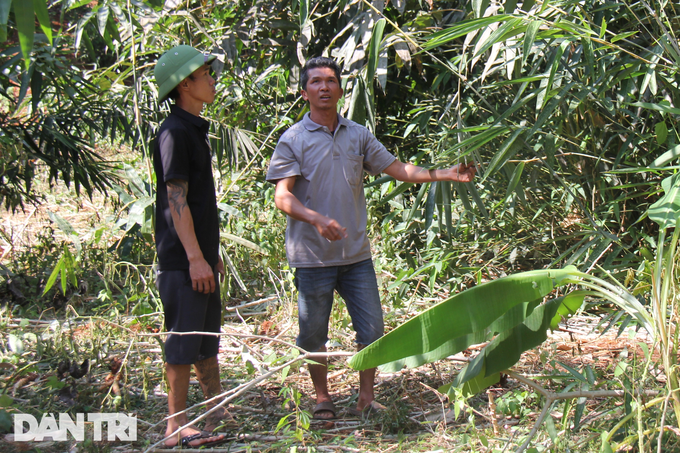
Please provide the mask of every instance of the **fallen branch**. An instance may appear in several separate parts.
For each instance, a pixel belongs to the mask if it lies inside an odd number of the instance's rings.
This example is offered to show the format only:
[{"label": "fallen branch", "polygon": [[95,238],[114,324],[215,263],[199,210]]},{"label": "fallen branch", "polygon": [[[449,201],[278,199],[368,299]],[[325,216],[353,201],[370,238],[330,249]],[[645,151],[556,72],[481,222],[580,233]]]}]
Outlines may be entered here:
[{"label": "fallen branch", "polygon": [[[528,446],[548,414],[550,409],[555,401],[578,398],[586,398],[590,399],[597,398],[603,398],[620,397],[624,396],[627,392],[623,390],[607,390],[587,391],[581,390],[559,393],[551,392],[535,382],[523,376],[508,370],[504,372],[509,376],[531,387],[543,396],[547,400],[541,412],[527,438],[521,446],[517,449],[515,453],[522,453]],[[660,392],[655,390],[635,391],[636,395],[656,396]],[[612,433],[616,432],[616,427],[610,432]]]},{"label": "fallen branch", "polygon": [[264,303],[270,302],[278,299],[280,297],[273,295],[275,296],[270,296],[266,298],[250,302],[236,306],[230,307],[226,307],[225,310],[228,311],[237,311],[244,308],[248,308],[254,306],[260,305]]}]

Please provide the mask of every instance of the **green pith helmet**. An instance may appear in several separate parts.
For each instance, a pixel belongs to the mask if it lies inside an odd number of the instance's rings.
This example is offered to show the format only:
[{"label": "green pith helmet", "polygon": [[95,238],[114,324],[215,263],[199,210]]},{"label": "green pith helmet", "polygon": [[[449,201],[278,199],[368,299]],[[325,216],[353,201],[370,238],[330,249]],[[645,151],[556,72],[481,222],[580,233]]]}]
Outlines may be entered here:
[{"label": "green pith helmet", "polygon": [[164,53],[157,61],[154,71],[156,82],[159,88],[159,102],[164,101],[172,90],[183,80],[205,64],[209,64],[217,58],[213,55],[205,54],[190,46],[184,45],[179,45]]}]

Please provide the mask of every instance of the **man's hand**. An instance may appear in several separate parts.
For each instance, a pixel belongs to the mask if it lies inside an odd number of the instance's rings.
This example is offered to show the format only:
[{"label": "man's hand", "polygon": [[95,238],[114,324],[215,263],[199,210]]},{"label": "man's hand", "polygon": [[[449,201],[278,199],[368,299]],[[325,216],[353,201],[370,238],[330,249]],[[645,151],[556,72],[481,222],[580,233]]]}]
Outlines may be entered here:
[{"label": "man's hand", "polygon": [[336,241],[347,237],[346,228],[342,227],[336,220],[325,216],[313,210],[307,208],[293,195],[292,191],[297,177],[288,177],[280,180],[276,183],[275,200],[276,207],[293,218],[313,225],[322,236],[330,241]]},{"label": "man's hand", "polygon": [[215,280],[213,270],[204,258],[202,258],[190,262],[190,274],[192,282],[192,287],[194,291],[200,292],[205,294],[209,294],[215,292]]},{"label": "man's hand", "polygon": [[453,181],[466,183],[472,181],[476,173],[476,168],[473,162],[468,164],[461,164],[455,165],[448,170],[450,173],[450,180]]},{"label": "man's hand", "polygon": [[316,228],[317,230],[322,236],[330,241],[335,241],[340,240],[348,236],[345,228],[340,225],[337,221],[331,218],[322,215],[318,215],[318,218],[312,223]]}]

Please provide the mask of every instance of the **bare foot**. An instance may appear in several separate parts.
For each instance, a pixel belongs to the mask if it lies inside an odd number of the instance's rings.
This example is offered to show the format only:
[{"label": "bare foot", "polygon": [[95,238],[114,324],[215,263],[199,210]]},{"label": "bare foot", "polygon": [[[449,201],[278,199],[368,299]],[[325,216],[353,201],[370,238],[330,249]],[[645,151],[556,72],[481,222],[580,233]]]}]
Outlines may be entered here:
[{"label": "bare foot", "polygon": [[[197,447],[205,444],[217,442],[222,440],[226,437],[223,434],[212,436],[208,433],[202,432],[192,428],[186,428],[180,432],[165,441],[165,447],[174,447],[180,444],[185,447]],[[169,431],[165,433],[167,436],[174,431]]]}]

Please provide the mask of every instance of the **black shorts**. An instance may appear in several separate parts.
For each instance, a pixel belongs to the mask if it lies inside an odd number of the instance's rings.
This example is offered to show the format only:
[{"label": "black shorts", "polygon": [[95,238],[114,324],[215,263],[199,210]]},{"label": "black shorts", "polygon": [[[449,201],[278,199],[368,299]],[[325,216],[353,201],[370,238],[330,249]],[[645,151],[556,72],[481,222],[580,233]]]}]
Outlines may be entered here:
[{"label": "black shorts", "polygon": [[[201,331],[219,333],[222,322],[221,305],[219,287],[219,273],[215,271],[216,291],[210,294],[200,293],[193,290],[189,270],[164,270],[157,272],[156,285],[159,291],[165,314],[165,329],[169,332],[182,332]],[[217,355],[219,350],[219,336],[197,335],[175,335],[169,334],[165,342],[165,359],[167,363],[175,365],[191,364]]]}]

